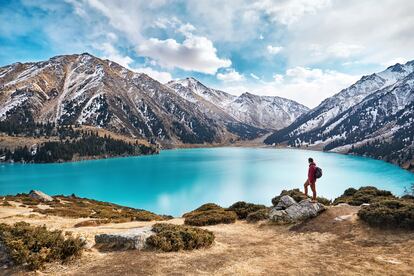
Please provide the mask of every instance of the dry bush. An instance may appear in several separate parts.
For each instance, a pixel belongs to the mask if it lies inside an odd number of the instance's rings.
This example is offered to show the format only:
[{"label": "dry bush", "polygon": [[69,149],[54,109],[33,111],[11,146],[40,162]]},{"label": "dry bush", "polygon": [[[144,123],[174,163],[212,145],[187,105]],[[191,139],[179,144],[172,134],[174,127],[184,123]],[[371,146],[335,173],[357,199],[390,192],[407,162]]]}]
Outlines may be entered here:
[{"label": "dry bush", "polygon": [[7,207],[9,207],[14,206],[7,201],[3,201],[1,205],[2,206]]},{"label": "dry bush", "polygon": [[229,211],[234,211],[237,215],[239,220],[240,219],[246,219],[248,215],[262,209],[266,209],[267,207],[263,205],[255,204],[251,203],[247,203],[243,201],[240,201],[235,203],[228,208],[226,209]]},{"label": "dry bush", "polygon": [[220,210],[224,209],[220,206],[214,203],[207,203],[202,205],[196,209],[190,212],[183,214],[182,217],[187,218],[185,217],[190,216],[196,213],[204,211],[216,210]]},{"label": "dry bush", "polygon": [[93,227],[98,226],[104,224],[110,223],[110,221],[106,220],[86,220],[81,222],[80,222],[74,225],[75,228],[84,227]]},{"label": "dry bush", "polygon": [[264,208],[266,209],[260,209],[254,212],[248,214],[247,218],[246,216],[246,221],[250,223],[256,223],[256,222],[269,219],[269,208]]},{"label": "dry bush", "polygon": [[84,243],[79,238],[71,237],[64,238],[61,231],[56,230],[52,231],[47,230],[45,226],[34,227],[24,222],[19,222],[11,226],[4,224],[0,224],[0,239],[5,246],[6,252],[13,262],[14,264],[26,266],[30,270],[41,268],[45,263],[55,261],[61,261],[63,262],[74,257],[80,256]]},{"label": "dry bush", "polygon": [[157,249],[168,252],[174,251],[185,250],[190,250],[197,249],[210,246],[214,241],[214,234],[210,231],[198,228],[180,225],[176,225],[164,223],[158,223],[153,225],[152,229],[156,234],[149,237],[146,242],[149,247]]},{"label": "dry bush", "polygon": [[[293,189],[291,190],[282,190],[282,191],[279,196],[274,197],[272,200],[273,207],[274,206],[276,206],[279,202],[281,197],[285,195],[287,195],[291,197],[297,202],[299,202],[305,199],[310,198],[312,198],[310,196],[306,197],[306,195],[298,189]],[[332,201],[323,197],[317,197],[316,200],[320,203],[324,205],[331,205]]]},{"label": "dry bush", "polygon": [[195,226],[199,226],[214,225],[223,223],[225,224],[234,223],[237,218],[237,214],[232,211],[227,211],[224,208],[220,209],[203,211],[193,212],[185,217],[184,224],[189,225]]},{"label": "dry bush", "polygon": [[371,204],[367,206],[362,207],[358,213],[359,217],[370,225],[375,227],[386,228],[397,228],[414,229],[414,203],[412,200],[396,199],[392,199],[390,200],[381,200]]},{"label": "dry bush", "polygon": [[358,206],[364,203],[372,203],[378,201],[390,199],[397,199],[391,192],[384,190],[380,190],[375,187],[369,186],[365,186],[367,187],[362,187],[357,190],[353,188],[350,188],[344,191],[343,195],[342,195],[334,200],[334,205],[341,203],[347,203],[351,205]]}]

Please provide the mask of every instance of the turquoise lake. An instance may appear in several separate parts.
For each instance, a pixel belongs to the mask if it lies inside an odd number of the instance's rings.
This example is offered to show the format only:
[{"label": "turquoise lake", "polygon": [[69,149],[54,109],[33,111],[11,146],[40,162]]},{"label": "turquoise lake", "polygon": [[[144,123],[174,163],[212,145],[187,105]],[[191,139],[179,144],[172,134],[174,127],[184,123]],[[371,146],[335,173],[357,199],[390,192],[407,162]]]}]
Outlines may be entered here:
[{"label": "turquoise lake", "polygon": [[312,156],[323,171],[323,176],[317,183],[318,195],[330,198],[338,197],[346,188],[370,185],[389,190],[398,195],[402,194],[405,188],[414,182],[414,174],[388,163],[367,158],[329,153],[292,149],[248,148],[212,148],[165,150],[158,155],[98,160],[56,164],[0,164],[0,194],[14,194],[37,189],[52,195],[59,194],[69,195],[74,193],[78,196],[91,198],[176,216],[208,202],[214,202],[223,206],[228,206],[240,200],[271,205],[271,198],[280,193],[282,189],[302,188],[307,176],[307,158]]}]

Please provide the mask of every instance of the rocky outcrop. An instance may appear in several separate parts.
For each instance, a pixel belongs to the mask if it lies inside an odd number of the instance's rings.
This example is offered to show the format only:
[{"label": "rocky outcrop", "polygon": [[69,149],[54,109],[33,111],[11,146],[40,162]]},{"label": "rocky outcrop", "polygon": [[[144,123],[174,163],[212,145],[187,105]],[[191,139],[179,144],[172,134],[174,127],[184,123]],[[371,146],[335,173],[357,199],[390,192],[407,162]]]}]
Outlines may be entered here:
[{"label": "rocky outcrop", "polygon": [[31,190],[29,194],[29,196],[37,200],[43,201],[46,202],[53,201],[53,197],[50,196],[40,191],[36,190]]},{"label": "rocky outcrop", "polygon": [[304,199],[298,203],[291,197],[286,195],[282,196],[278,204],[270,210],[269,217],[272,221],[279,223],[292,223],[305,220],[311,218],[315,217],[326,209],[324,205],[316,202],[313,202],[309,199]]},{"label": "rocky outcrop", "polygon": [[104,234],[100,234],[95,236],[95,240],[96,246],[102,249],[127,250],[132,249],[143,250],[146,246],[146,241],[149,236],[156,234],[153,232],[151,227],[143,227],[139,228],[132,229],[126,232],[118,233]]}]

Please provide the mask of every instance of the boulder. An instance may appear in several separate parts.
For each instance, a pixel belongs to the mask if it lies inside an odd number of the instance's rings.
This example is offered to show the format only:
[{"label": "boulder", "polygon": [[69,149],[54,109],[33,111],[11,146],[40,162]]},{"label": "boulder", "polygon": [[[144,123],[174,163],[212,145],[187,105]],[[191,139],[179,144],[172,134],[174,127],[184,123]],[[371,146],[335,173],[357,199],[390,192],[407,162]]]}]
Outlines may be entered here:
[{"label": "boulder", "polygon": [[282,224],[286,223],[290,223],[292,222],[288,216],[285,210],[279,210],[275,207],[270,210],[269,215],[270,220]]},{"label": "boulder", "polygon": [[96,245],[100,248],[109,249],[120,249],[125,250],[130,249],[143,250],[146,246],[146,241],[148,237],[156,233],[152,231],[152,227],[143,227],[141,228],[135,228],[130,230],[126,232],[106,234],[99,234],[95,236],[95,241]]},{"label": "boulder", "polygon": [[283,196],[280,201],[281,203],[283,197],[289,197],[284,199],[282,204],[290,205],[283,210],[279,209],[283,206],[277,206],[271,209],[270,214],[269,212],[269,217],[272,221],[280,223],[291,223],[308,219],[316,216],[320,213],[326,209],[322,204],[313,202],[309,199],[305,199],[297,203],[294,199],[289,196]]},{"label": "boulder", "polygon": [[285,195],[281,197],[277,205],[275,206],[280,208],[282,209],[285,209],[297,203],[296,202],[291,196]]},{"label": "boulder", "polygon": [[29,194],[29,196],[33,198],[34,199],[46,202],[53,201],[53,197],[50,196],[40,191],[36,190],[31,190]]}]

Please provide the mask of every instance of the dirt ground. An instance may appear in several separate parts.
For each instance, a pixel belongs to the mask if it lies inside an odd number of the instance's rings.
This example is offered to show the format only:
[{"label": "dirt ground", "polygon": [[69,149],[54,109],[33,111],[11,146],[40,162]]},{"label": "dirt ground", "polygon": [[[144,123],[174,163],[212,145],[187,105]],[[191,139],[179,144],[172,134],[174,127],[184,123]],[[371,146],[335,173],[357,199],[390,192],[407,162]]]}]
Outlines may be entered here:
[{"label": "dirt ground", "polygon": [[[167,253],[147,251],[100,252],[93,248],[85,252],[81,258],[65,265],[59,264],[48,265],[39,275],[414,275],[414,232],[373,230],[359,221],[356,214],[358,207],[344,206],[332,207],[315,219],[293,226],[282,226],[269,223],[250,224],[240,220],[233,224],[204,227],[214,232],[216,239],[211,248],[186,252]],[[137,222],[103,225],[96,227],[73,228],[74,224],[82,220],[34,215],[25,208],[0,207],[0,223],[10,223],[23,220],[31,223],[65,230],[84,236],[91,242],[95,233],[124,231],[130,228],[150,225],[154,222]],[[27,275],[27,272],[18,272],[11,270],[0,270],[0,274],[9,275]],[[183,219],[177,218],[168,222],[179,224],[183,223]]]}]

